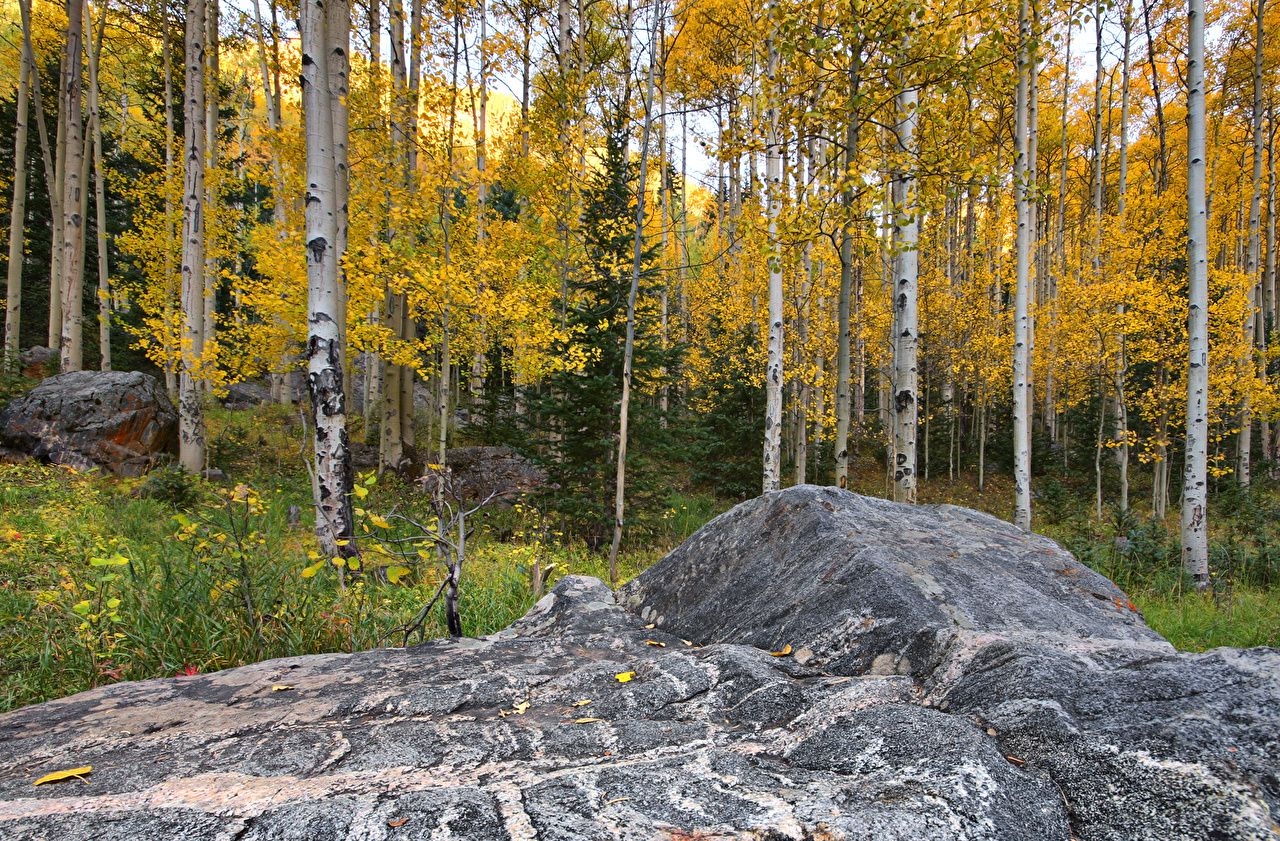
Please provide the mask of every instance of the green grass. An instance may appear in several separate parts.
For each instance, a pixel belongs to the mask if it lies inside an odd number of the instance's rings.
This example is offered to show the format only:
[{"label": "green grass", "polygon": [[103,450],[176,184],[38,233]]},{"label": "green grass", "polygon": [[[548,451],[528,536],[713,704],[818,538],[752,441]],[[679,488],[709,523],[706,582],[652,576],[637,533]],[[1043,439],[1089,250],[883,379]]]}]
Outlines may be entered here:
[{"label": "green grass", "polygon": [[[267,406],[253,413],[212,409],[208,416],[212,461],[234,478],[221,486],[162,469],[141,480],[122,480],[32,464],[0,465],[0,711],[120,680],[220,669],[272,657],[403,644],[404,629],[437,591],[445,573],[429,541],[398,522],[387,532],[370,517],[396,511],[430,524],[429,505],[413,487],[392,478],[379,479],[360,502],[369,530],[361,543],[367,567],[341,578],[329,561],[314,554],[303,424],[296,412]],[[1280,494],[1270,487],[1223,497],[1215,514],[1214,565],[1218,588],[1212,597],[1189,591],[1181,575],[1177,542],[1170,526],[1126,517],[1097,523],[1085,498],[1059,484],[1043,497],[1041,528],[1128,591],[1151,625],[1181,649],[1280,644],[1280,551]],[[555,520],[534,501],[507,508],[492,508],[473,518],[459,599],[464,633],[479,636],[502,629],[526,612],[536,599],[534,570],[542,571],[548,587],[566,573],[609,578],[606,556],[559,532]],[[648,532],[630,534],[620,558],[619,580],[634,577],[732,503],[680,488],[671,491],[662,510],[645,512]],[[921,501],[957,503],[1006,515],[1011,495],[1006,477],[995,474],[981,493],[969,475],[922,485]],[[869,460],[850,485],[863,493],[884,494],[884,475]],[[416,538],[406,558],[379,556],[377,535]],[[438,604],[410,640],[445,634],[443,611]],[[411,570],[394,585],[373,569],[395,563]],[[302,522],[290,525],[290,506],[303,510]]]}]

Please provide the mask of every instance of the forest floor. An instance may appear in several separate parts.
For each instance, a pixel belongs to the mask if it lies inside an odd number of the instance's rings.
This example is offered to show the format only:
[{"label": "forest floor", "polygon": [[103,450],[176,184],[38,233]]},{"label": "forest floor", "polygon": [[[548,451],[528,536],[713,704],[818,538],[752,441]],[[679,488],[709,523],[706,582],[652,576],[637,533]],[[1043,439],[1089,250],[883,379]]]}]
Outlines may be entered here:
[{"label": "forest floor", "polygon": [[[59,697],[105,683],[210,671],[274,657],[402,644],[445,634],[442,611],[432,610],[412,633],[405,633],[445,578],[430,535],[389,514],[401,512],[430,531],[433,513],[422,492],[393,478],[360,477],[356,496],[365,568],[341,572],[314,551],[303,429],[296,416],[275,406],[252,411],[209,411],[210,460],[232,477],[226,484],[195,481],[170,468],[131,481],[29,463],[0,465],[0,710]],[[1215,591],[1209,596],[1185,588],[1174,525],[1124,516],[1097,520],[1087,497],[1050,475],[1039,479],[1039,531],[1057,540],[1126,589],[1152,626],[1185,651],[1224,646],[1280,645],[1280,492],[1271,486],[1218,495],[1214,549]],[[552,583],[564,573],[608,577],[606,558],[556,531],[553,521],[535,503],[488,509],[476,517],[466,553],[460,608],[464,633],[479,636],[505,627],[536,602],[535,576]],[[645,535],[633,537],[619,560],[621,581],[640,572],[733,502],[687,489],[673,489]],[[920,501],[956,503],[1008,516],[1009,478],[995,473],[981,493],[969,475],[924,482]],[[885,496],[883,470],[870,459],[851,484],[860,492]]]}]

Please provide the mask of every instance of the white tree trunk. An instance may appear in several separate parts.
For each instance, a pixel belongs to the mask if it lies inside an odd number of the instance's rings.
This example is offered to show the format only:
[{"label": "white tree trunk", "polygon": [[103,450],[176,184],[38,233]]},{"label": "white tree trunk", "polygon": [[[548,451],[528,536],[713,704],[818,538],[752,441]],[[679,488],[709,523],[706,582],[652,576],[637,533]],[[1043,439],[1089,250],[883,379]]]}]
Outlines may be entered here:
[{"label": "white tree trunk", "polygon": [[1031,465],[1030,440],[1031,380],[1030,362],[1031,320],[1029,309],[1030,285],[1030,258],[1033,233],[1031,229],[1030,192],[1034,175],[1028,168],[1029,144],[1029,77],[1033,69],[1030,54],[1030,21],[1028,0],[1022,0],[1020,7],[1020,37],[1018,55],[1018,75],[1015,110],[1015,129],[1016,149],[1014,175],[1017,210],[1016,269],[1013,365],[1013,400],[1015,505],[1014,524],[1024,530],[1030,530],[1032,517],[1030,477]]},{"label": "white tree trunk", "polygon": [[330,99],[330,49],[323,0],[304,0],[301,8],[302,68],[301,76],[306,139],[306,162],[305,233],[308,283],[308,385],[313,407],[315,430],[314,482],[317,536],[323,552],[333,555],[352,555],[350,497],[352,477],[346,422],[340,325],[345,317],[338,282],[338,233],[339,217],[333,112]]},{"label": "white tree trunk", "polygon": [[775,34],[768,42],[767,75],[769,105],[767,115],[766,186],[769,244],[768,267],[768,327],[763,459],[763,491],[768,492],[780,489],[781,437],[784,371],[783,273],[778,234],[778,222],[782,197],[782,163],[780,146],[781,130],[777,76],[779,53]]},{"label": "white tree trunk", "polygon": [[[1259,321],[1264,318],[1261,311],[1264,279],[1261,270],[1261,214],[1264,141],[1263,134],[1263,109],[1264,16],[1265,0],[1255,0],[1255,41],[1253,69],[1253,89],[1251,129],[1253,159],[1245,273],[1253,285],[1252,301],[1253,307],[1245,325],[1246,338],[1250,345],[1262,338]],[[1248,486],[1251,480],[1252,424],[1251,400],[1247,392],[1241,412],[1237,457],[1237,481],[1242,486]],[[1260,372],[1265,376],[1265,362]]]},{"label": "white tree trunk", "polygon": [[[20,351],[20,334],[26,191],[26,160],[28,133],[28,114],[29,82],[32,72],[32,62],[29,32],[24,28],[16,111],[13,193],[11,202],[6,294],[5,335],[3,363],[6,368],[17,365]],[[27,5],[31,0],[20,0],[24,5],[23,19],[29,16]]]},{"label": "white tree trunk", "polygon": [[204,323],[204,222],[205,128],[204,73],[205,0],[187,0],[187,17],[185,27],[184,164],[183,231],[181,304],[183,309],[184,329],[179,381],[179,462],[186,471],[199,474],[205,467],[205,432],[199,388],[199,351]]},{"label": "white tree trunk", "polygon": [[[103,156],[103,141],[101,124],[99,78],[99,59],[101,52],[106,13],[103,8],[97,35],[88,43],[89,95],[90,125],[92,136],[93,163],[95,198],[98,289],[97,293],[98,311],[100,370],[107,371],[112,367],[110,336],[111,332],[111,297],[106,220],[105,193],[105,174]],[[85,3],[85,24],[86,38],[93,32],[90,5]]]},{"label": "white tree trunk", "polygon": [[1181,532],[1184,569],[1201,589],[1209,587],[1207,520],[1208,373],[1209,355],[1208,312],[1208,260],[1206,186],[1204,60],[1204,0],[1188,0],[1189,50],[1187,65],[1188,102],[1188,266],[1189,273],[1188,330],[1189,339],[1186,448],[1181,514]]},{"label": "white tree trunk", "polygon": [[[205,60],[206,64],[205,111],[205,160],[206,172],[204,222],[206,232],[211,222],[215,222],[220,211],[219,192],[219,78],[220,70],[218,21],[219,17],[219,0],[205,0]],[[216,338],[216,296],[218,284],[219,269],[216,257],[206,243],[202,283],[204,300],[198,350],[203,357],[206,344],[211,344]]]},{"label": "white tree trunk", "polygon": [[82,370],[82,349],[84,234],[83,206],[84,196],[83,170],[85,148],[82,101],[83,0],[67,0],[68,21],[62,94],[62,105],[67,125],[64,141],[66,151],[62,187],[62,217],[60,221],[62,238],[61,289],[62,313],[59,344],[61,369],[64,372]]},{"label": "white tree trunk", "polygon": [[899,164],[894,183],[894,205],[897,245],[894,256],[894,280],[893,391],[895,468],[894,473],[894,499],[900,502],[915,503],[917,491],[918,366],[918,225],[913,155],[915,151],[918,93],[913,87],[904,87],[897,96],[898,120],[897,140]]}]

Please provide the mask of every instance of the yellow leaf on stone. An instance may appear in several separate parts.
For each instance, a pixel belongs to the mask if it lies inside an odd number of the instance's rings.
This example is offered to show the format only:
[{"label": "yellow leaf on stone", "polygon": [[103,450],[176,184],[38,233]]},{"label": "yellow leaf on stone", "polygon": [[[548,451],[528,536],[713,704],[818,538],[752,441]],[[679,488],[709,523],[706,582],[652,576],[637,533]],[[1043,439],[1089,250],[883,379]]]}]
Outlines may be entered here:
[{"label": "yellow leaf on stone", "polygon": [[290,685],[273,685],[271,688],[273,692],[288,691],[295,689]]},{"label": "yellow leaf on stone", "polygon": [[627,671],[615,675],[617,681],[621,683],[626,683],[631,681],[635,677],[635,673],[632,671]]},{"label": "yellow leaf on stone", "polygon": [[522,715],[530,708],[531,704],[527,701],[522,701],[517,703],[513,706],[513,710],[517,715]]},{"label": "yellow leaf on stone", "polygon": [[573,724],[586,724],[598,722],[603,720],[597,717],[583,717],[574,720]]},{"label": "yellow leaf on stone", "polygon": [[781,650],[770,652],[771,656],[778,657],[784,657],[790,655],[793,651],[791,644],[785,644]]},{"label": "yellow leaf on stone", "polygon": [[79,767],[52,772],[41,777],[34,782],[34,786],[49,783],[58,782],[70,779],[81,779],[92,772],[92,766],[83,766]]},{"label": "yellow leaf on stone", "polygon": [[592,703],[592,699],[581,699],[571,704],[571,707],[581,707],[589,705]]},{"label": "yellow leaf on stone", "polygon": [[647,645],[655,647],[666,647],[666,643],[651,639],[648,639],[645,641]]}]

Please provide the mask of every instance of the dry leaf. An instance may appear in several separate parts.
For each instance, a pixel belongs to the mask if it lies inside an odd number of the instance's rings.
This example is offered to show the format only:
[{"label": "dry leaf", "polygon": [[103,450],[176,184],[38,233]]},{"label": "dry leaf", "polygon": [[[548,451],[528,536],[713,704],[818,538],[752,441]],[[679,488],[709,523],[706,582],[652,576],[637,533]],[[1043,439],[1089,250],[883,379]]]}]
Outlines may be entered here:
[{"label": "dry leaf", "polygon": [[635,676],[634,670],[615,674],[616,680],[620,683],[626,683],[631,681]]},{"label": "dry leaf", "polygon": [[651,639],[646,639],[646,644],[650,646],[657,647],[666,647],[666,643],[658,641]]},{"label": "dry leaf", "polygon": [[589,705],[592,703],[592,699],[583,699],[576,701],[569,706],[573,707],[581,707]]},{"label": "dry leaf", "polygon": [[791,644],[785,644],[781,650],[770,652],[771,656],[776,657],[785,657],[791,654],[793,650]]},{"label": "dry leaf", "polygon": [[574,720],[573,724],[586,724],[598,722],[603,719],[596,717],[583,717]]},{"label": "dry leaf", "polygon": [[271,688],[273,692],[288,691],[295,689],[292,685],[282,685],[273,685]]},{"label": "dry leaf", "polygon": [[34,785],[64,781],[70,779],[80,779],[83,781],[84,776],[92,772],[92,766],[84,766],[52,772],[41,777],[34,782]]},{"label": "dry leaf", "polygon": [[655,623],[649,623],[644,626],[644,629],[653,629],[656,627]]},{"label": "dry leaf", "polygon": [[1006,755],[1006,760],[1013,764],[1017,767],[1022,767],[1027,763],[1022,759],[1014,755]]},{"label": "dry leaf", "polygon": [[387,826],[393,828],[397,828],[403,826],[408,822],[409,818],[398,818],[387,821]]},{"label": "dry leaf", "polygon": [[512,711],[519,715],[523,715],[531,706],[530,702],[526,701],[522,701],[515,704]]}]

